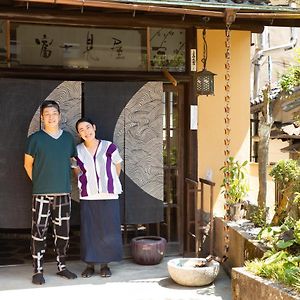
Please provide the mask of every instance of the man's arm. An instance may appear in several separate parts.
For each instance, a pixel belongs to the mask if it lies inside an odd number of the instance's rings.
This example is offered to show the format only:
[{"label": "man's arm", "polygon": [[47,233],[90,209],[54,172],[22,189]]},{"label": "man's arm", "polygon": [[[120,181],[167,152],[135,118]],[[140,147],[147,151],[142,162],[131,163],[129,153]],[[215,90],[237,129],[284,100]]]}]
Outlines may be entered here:
[{"label": "man's arm", "polygon": [[78,178],[78,176],[80,173],[80,169],[77,163],[77,161],[75,157],[71,157],[70,162],[71,160],[71,167],[76,178],[77,176]]},{"label": "man's arm", "polygon": [[25,154],[24,159],[24,167],[29,178],[32,180],[32,172],[34,159],[31,155]]}]

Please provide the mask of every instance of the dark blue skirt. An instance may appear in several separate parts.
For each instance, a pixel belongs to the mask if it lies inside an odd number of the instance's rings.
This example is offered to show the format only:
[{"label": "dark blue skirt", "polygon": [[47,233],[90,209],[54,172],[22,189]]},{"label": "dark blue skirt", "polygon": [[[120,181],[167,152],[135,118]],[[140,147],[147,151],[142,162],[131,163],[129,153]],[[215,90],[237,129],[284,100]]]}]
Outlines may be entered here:
[{"label": "dark blue skirt", "polygon": [[87,263],[108,263],[114,261],[120,261],[122,258],[122,241],[120,219],[119,199],[115,199],[113,200],[81,200],[80,203],[81,225],[80,233],[81,247],[81,259]]}]

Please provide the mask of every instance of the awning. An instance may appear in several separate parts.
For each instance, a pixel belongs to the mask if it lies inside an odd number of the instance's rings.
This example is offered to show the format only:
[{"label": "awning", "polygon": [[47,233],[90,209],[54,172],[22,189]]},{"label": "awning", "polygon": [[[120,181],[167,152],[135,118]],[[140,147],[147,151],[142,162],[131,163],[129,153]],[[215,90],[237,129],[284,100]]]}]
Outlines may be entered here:
[{"label": "awning", "polygon": [[154,11],[175,12],[175,9],[185,9],[186,14],[191,14],[196,13],[195,10],[204,9],[224,10],[229,8],[239,11],[252,11],[269,12],[294,13],[298,11],[298,8],[294,8],[288,5],[272,5],[269,0],[185,0],[172,0],[168,1],[154,0],[108,0],[104,1],[100,0],[25,0],[12,0],[9,2],[18,3],[23,3],[27,6],[33,3],[45,4],[77,6],[85,8],[89,7],[129,9],[142,10],[147,10],[149,12]]},{"label": "awning", "polygon": [[271,138],[274,139],[293,140],[299,140],[300,138],[300,128],[297,124],[293,123],[291,124],[278,124],[277,123],[276,128],[272,129],[271,134]]},{"label": "awning", "polygon": [[[6,6],[16,9],[25,7],[30,14],[30,9],[58,10],[63,9],[67,6],[72,9],[76,9],[82,12],[88,11],[99,12],[103,13],[104,10],[109,11],[115,11],[119,13],[131,12],[134,18],[136,13],[141,12],[148,15],[180,15],[183,23],[186,16],[194,17],[205,16],[214,19],[225,19],[229,10],[234,16],[235,22],[248,23],[264,26],[300,26],[300,22],[295,22],[295,20],[300,19],[300,12],[299,8],[294,8],[288,5],[276,5],[268,4],[268,0],[190,0],[186,1],[178,0],[163,1],[157,0],[120,0],[116,1],[112,0],[103,1],[97,0],[5,0]],[[199,26],[203,22],[199,18]]]},{"label": "awning", "polygon": [[279,149],[283,152],[298,153],[300,152],[300,143],[295,143],[297,144],[293,144],[288,146],[281,149]]}]

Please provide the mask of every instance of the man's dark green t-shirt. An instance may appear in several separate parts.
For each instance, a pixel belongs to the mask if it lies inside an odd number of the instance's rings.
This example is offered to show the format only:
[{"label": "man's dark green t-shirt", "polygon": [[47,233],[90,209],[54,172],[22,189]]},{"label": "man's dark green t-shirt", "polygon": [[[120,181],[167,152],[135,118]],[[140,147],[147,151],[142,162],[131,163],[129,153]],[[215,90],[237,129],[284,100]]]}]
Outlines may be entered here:
[{"label": "man's dark green t-shirt", "polygon": [[32,176],[33,190],[33,194],[62,194],[71,192],[71,177],[70,158],[78,156],[77,155],[75,144],[72,135],[64,130],[61,135],[57,140],[42,130],[41,130],[28,137],[25,152],[34,158]]}]

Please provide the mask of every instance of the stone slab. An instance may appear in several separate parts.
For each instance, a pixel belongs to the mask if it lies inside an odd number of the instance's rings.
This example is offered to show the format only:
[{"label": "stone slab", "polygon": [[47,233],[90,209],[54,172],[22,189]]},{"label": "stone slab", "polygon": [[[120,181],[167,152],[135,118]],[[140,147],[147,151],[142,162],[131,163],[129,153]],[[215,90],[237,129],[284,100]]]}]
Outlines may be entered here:
[{"label": "stone slab", "polygon": [[300,299],[300,295],[292,290],[287,288],[282,285],[255,275],[244,268],[232,268],[232,300],[251,300],[255,299],[260,300],[260,299],[267,300],[291,300]]}]

